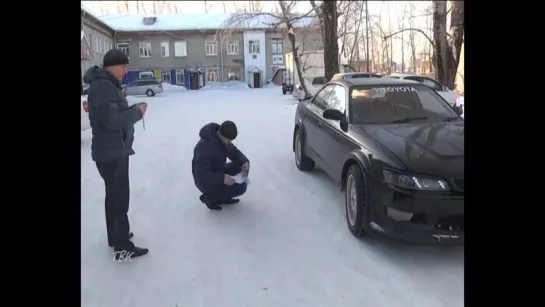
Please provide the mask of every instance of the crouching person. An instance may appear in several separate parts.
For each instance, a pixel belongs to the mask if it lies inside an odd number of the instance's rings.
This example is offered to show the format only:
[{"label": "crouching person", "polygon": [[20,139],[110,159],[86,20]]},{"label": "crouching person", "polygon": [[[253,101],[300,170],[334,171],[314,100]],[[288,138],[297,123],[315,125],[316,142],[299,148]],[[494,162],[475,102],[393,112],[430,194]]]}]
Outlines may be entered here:
[{"label": "crouching person", "polygon": [[[196,187],[202,192],[200,199],[210,210],[223,210],[220,205],[236,203],[240,201],[236,197],[243,195],[246,192],[247,186],[246,182],[237,184],[232,176],[242,172],[248,175],[249,171],[249,161],[245,155],[241,152],[230,142],[237,137],[237,128],[234,122],[230,121],[225,121],[220,125],[216,123],[210,123],[201,128],[199,135],[200,139],[194,149],[194,156],[192,162],[192,173]],[[228,157],[232,162],[226,163]]]}]

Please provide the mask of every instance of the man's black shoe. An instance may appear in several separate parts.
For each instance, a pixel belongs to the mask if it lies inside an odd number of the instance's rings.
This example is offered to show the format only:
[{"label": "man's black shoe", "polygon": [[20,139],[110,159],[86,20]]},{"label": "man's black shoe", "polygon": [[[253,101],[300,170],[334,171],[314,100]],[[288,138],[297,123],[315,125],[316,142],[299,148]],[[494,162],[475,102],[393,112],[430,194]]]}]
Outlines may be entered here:
[{"label": "man's black shoe", "polygon": [[[129,232],[128,237],[129,240],[133,238],[134,236],[135,235],[131,232]],[[109,242],[108,245],[111,247],[113,247],[113,243]]]},{"label": "man's black shoe", "polygon": [[222,204],[226,204],[228,205],[238,203],[240,200],[236,198],[231,198],[222,202],[224,203]]},{"label": "man's black shoe", "polygon": [[120,262],[125,261],[131,261],[135,258],[145,255],[149,253],[149,250],[146,248],[134,247],[134,249],[128,250],[115,250],[114,253],[114,258],[115,260]]}]

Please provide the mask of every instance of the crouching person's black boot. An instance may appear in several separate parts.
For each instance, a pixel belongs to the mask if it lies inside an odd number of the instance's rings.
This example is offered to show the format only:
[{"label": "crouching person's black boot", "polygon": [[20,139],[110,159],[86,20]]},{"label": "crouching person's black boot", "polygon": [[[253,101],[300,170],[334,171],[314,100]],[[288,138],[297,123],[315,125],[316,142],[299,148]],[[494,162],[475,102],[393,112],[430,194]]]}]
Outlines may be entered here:
[{"label": "crouching person's black boot", "polygon": [[210,197],[206,195],[202,194],[199,198],[201,202],[202,202],[211,210],[222,210],[222,207],[220,206],[221,202],[213,199]]}]

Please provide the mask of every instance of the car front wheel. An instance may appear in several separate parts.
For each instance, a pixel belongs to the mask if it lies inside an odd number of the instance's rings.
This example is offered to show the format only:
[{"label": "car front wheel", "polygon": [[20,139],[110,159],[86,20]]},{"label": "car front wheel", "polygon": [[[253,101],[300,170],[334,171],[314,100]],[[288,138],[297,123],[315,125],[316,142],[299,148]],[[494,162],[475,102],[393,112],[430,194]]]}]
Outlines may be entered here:
[{"label": "car front wheel", "polygon": [[304,155],[303,148],[304,148],[303,143],[301,131],[302,130],[298,129],[295,132],[294,138],[295,160],[297,168],[302,171],[309,171],[313,169],[315,164],[313,160],[308,157]]},{"label": "car front wheel", "polygon": [[369,205],[367,201],[365,184],[362,172],[360,168],[357,164],[353,164],[350,168],[347,174],[345,194],[345,201],[346,217],[349,230],[354,236],[359,237],[364,233],[369,223]]},{"label": "car front wheel", "polygon": [[156,94],[152,91],[154,90],[149,89],[146,91],[146,95],[149,97],[153,96]]}]

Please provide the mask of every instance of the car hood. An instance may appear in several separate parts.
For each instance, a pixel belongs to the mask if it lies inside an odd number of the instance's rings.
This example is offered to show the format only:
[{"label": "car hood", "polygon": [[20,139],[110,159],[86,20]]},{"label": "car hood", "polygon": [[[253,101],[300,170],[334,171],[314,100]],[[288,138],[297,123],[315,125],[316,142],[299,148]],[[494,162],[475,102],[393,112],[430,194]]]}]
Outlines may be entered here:
[{"label": "car hood", "polygon": [[373,125],[357,125],[351,127],[356,136],[358,135],[372,139],[394,155],[405,164],[409,171],[427,174],[435,174],[450,177],[459,177],[463,178],[464,170],[464,122],[456,123],[428,123]]}]

